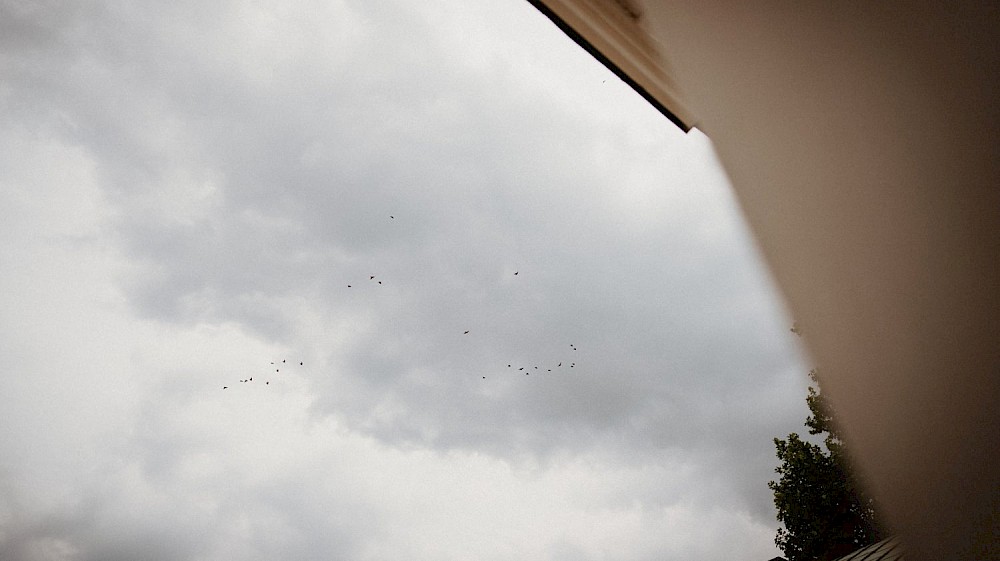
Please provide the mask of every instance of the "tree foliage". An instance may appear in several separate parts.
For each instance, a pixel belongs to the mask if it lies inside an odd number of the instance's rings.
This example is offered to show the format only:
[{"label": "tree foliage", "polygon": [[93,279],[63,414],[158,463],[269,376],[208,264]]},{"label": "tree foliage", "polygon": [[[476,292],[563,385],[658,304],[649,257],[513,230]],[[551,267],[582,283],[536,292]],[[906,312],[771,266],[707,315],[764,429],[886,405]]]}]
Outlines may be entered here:
[{"label": "tree foliage", "polygon": [[[807,401],[811,414],[804,423],[811,435],[826,434],[822,446],[801,439],[797,433],[791,433],[786,440],[775,438],[777,456],[781,463],[775,470],[780,478],[768,483],[773,492],[778,521],[785,527],[778,529],[775,542],[789,561],[829,561],[882,539],[883,530],[877,519],[874,500],[861,489],[861,483],[849,464],[842,436],[835,423],[833,410],[818,388],[809,387]],[[819,386],[814,369],[809,376]]]}]

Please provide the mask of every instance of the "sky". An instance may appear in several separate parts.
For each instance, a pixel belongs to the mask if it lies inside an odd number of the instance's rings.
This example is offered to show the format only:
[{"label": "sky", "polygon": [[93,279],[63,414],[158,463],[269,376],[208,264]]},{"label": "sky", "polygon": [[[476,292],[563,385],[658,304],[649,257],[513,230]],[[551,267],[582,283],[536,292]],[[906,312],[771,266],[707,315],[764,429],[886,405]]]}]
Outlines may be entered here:
[{"label": "sky", "polygon": [[11,561],[64,560],[659,560],[770,559],[777,524],[768,484],[777,463],[772,438],[803,430],[808,363],[707,138],[697,130],[684,134],[523,0],[294,1],[77,2],[0,0],[0,357],[0,558]]}]

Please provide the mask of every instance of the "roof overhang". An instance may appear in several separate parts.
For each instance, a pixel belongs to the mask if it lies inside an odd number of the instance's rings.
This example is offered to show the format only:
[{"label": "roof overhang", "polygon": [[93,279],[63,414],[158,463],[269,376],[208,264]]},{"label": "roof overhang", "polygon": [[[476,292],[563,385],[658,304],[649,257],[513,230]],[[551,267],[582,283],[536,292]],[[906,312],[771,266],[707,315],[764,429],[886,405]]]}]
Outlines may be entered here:
[{"label": "roof overhang", "polygon": [[697,125],[694,117],[685,105],[668,71],[668,67],[654,38],[644,29],[641,14],[636,7],[625,0],[592,0],[584,2],[569,0],[527,0],[572,39],[625,82],[672,122],[686,132]]}]

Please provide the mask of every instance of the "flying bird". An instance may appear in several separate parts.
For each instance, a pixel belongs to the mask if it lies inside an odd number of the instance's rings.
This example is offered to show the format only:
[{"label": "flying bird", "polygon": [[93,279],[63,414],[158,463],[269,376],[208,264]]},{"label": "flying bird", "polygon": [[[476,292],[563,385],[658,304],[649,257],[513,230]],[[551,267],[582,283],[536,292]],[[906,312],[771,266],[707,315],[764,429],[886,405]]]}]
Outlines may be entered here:
[{"label": "flying bird", "polygon": [[376,276],[372,275],[370,276],[370,280],[374,279],[375,277]]},{"label": "flying bird", "polygon": [[229,388],[226,386],[223,387],[224,390]]},{"label": "flying bird", "polygon": [[470,332],[467,330],[463,332],[465,333],[463,334],[467,334]]},{"label": "flying bird", "polygon": [[516,272],[515,270],[514,276],[517,276],[518,274],[517,270]]},{"label": "flying bird", "polygon": [[300,362],[300,366],[304,365],[303,364],[303,362]]}]

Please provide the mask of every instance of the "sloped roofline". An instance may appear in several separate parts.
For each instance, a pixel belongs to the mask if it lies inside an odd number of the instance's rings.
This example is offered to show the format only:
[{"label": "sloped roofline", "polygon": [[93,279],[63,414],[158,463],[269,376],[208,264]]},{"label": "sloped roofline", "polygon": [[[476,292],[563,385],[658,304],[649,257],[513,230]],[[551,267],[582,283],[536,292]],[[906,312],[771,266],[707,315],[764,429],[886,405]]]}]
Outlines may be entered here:
[{"label": "sloped roofline", "polygon": [[904,561],[903,547],[899,539],[895,535],[860,549],[837,559],[834,561]]},{"label": "sloped roofline", "polygon": [[[655,50],[648,45],[635,45],[635,31],[625,32],[615,28],[631,17],[637,20],[637,14],[629,14],[618,1],[613,4],[627,17],[623,18],[607,18],[609,14],[595,11],[586,18],[573,11],[576,7],[556,0],[527,0],[570,38],[627,84],[669,120],[685,132],[689,132],[693,126],[692,119],[682,107],[681,103],[669,82],[669,78],[662,72],[663,60],[650,60],[656,57]],[[603,40],[605,44],[598,47],[585,37],[585,33],[596,40]],[[662,99],[667,99],[674,108],[668,108]],[[597,17],[603,25],[595,24],[593,15]],[[631,66],[630,71],[624,70],[623,65]],[[572,17],[573,25],[566,20]]]}]

